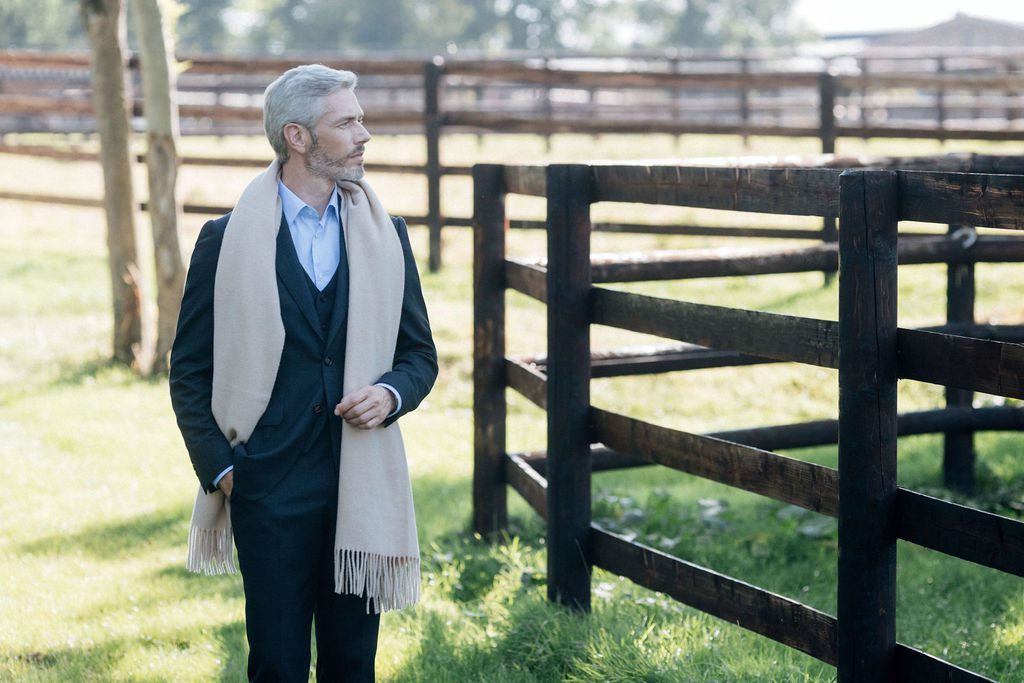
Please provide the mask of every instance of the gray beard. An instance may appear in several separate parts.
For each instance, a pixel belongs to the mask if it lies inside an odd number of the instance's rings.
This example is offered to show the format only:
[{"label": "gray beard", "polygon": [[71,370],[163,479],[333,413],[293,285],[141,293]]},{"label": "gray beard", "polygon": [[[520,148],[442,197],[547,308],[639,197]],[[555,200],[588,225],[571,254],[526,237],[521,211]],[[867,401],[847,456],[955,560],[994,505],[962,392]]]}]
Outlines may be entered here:
[{"label": "gray beard", "polygon": [[339,162],[328,157],[318,144],[314,144],[305,163],[306,170],[312,175],[329,179],[335,184],[345,181],[354,181],[361,180],[365,175],[365,168],[361,165],[354,167],[348,167]]}]

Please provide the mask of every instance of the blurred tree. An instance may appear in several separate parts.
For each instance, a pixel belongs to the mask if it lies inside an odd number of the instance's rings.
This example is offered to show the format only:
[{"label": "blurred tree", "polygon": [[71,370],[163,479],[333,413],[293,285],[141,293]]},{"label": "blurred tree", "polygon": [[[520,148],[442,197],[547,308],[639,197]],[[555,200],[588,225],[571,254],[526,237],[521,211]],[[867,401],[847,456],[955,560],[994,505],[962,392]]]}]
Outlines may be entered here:
[{"label": "blurred tree", "polygon": [[75,48],[86,48],[88,44],[83,25],[73,11],[68,12],[66,0],[4,0],[0,5],[0,46],[7,48],[29,48],[47,50]]},{"label": "blurred tree", "polygon": [[[335,52],[340,51],[397,50],[438,53],[469,49],[480,50],[595,49],[606,52],[637,47],[730,48],[788,45],[807,36],[793,18],[794,0],[431,0],[182,0],[176,40],[182,52],[231,53]],[[21,47],[55,48],[83,44],[80,28],[68,20],[61,0],[4,0],[0,9],[0,44]]]},{"label": "blurred tree", "polygon": [[181,0],[180,14],[176,28],[176,41],[184,50],[192,52],[217,53],[224,51],[226,38],[225,13],[233,4],[232,0]]},{"label": "blurred tree", "polygon": [[749,48],[791,45],[807,37],[809,33],[793,16],[794,0],[637,0],[631,4],[635,12],[634,22],[639,27],[631,46],[638,47],[719,48]]},{"label": "blurred tree", "polygon": [[131,365],[136,359],[135,354],[142,344],[142,291],[135,230],[131,167],[129,141],[131,132],[129,124],[126,90],[126,64],[125,59],[126,25],[121,0],[79,0],[80,17],[89,39],[91,58],[92,96],[96,126],[100,140],[100,160],[103,172],[109,269],[111,278],[114,323],[113,338],[113,358]]},{"label": "blurred tree", "polygon": [[163,11],[159,0],[132,0],[140,52],[147,144],[146,161],[149,192],[148,213],[153,238],[157,296],[157,332],[154,351],[140,364],[145,373],[166,373],[169,367],[169,355],[175,334],[185,276],[177,229],[179,205],[176,198],[178,113],[176,98],[176,75],[172,62],[174,49],[168,28],[173,26],[173,9],[170,2],[163,3],[171,12]]}]

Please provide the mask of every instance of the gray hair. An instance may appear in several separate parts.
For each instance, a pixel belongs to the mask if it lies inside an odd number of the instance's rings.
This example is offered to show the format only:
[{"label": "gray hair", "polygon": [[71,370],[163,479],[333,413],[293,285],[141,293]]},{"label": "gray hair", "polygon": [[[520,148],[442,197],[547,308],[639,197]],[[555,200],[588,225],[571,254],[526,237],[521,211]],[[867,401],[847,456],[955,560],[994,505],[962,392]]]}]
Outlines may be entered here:
[{"label": "gray hair", "polygon": [[326,107],[325,98],[340,90],[356,88],[357,76],[353,72],[333,69],[319,64],[297,66],[287,71],[270,84],[265,91],[264,108],[264,126],[267,137],[280,163],[284,164],[289,159],[289,149],[282,130],[289,123],[296,123],[308,129],[316,143],[315,125],[323,115]]}]

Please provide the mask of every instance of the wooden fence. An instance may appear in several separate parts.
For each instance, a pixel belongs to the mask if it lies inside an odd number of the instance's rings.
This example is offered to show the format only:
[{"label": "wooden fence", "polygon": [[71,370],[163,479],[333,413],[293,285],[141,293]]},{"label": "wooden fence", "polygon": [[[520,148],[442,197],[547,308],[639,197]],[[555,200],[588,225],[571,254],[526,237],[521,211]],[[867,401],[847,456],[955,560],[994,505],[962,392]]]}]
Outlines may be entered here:
[{"label": "wooden fence", "polygon": [[[198,56],[181,58],[189,65],[178,81],[183,132],[261,134],[261,95],[268,80],[290,67],[310,59],[361,73],[361,96],[375,130],[423,132],[425,145],[425,164],[379,164],[371,169],[424,175],[427,182],[427,215],[406,217],[410,223],[428,225],[431,271],[442,267],[442,226],[469,226],[470,218],[441,215],[441,181],[445,175],[468,175],[469,168],[443,165],[440,156],[440,136],[457,131],[536,133],[640,133],[756,135],[819,138],[823,153],[833,153],[838,137],[1024,140],[1024,55],[1018,51],[969,51],[932,53],[884,51],[872,56],[838,57],[816,63],[817,70],[797,70],[802,64],[794,53],[753,52],[742,56],[705,52],[666,51],[624,55],[522,55],[508,60],[348,58],[259,59]],[[59,132],[92,130],[87,55],[0,51],[0,133],[42,128]],[[25,200],[60,201],[58,196],[31,195],[10,190],[3,196]],[[186,206],[187,211],[221,213],[227,206]],[[187,160],[183,163],[247,164],[236,160]],[[40,150],[7,146],[4,153],[40,154]],[[92,200],[70,196],[65,203],[88,206]],[[823,228],[826,241],[835,237],[827,220]],[[133,114],[141,115],[141,100],[134,99]],[[133,80],[138,81],[137,66],[132,59]]]},{"label": "wooden fence", "polygon": [[[898,235],[899,220],[1024,230],[1024,176],[936,171],[560,165],[545,167],[479,165],[474,168],[474,528],[490,536],[507,525],[506,486],[512,486],[547,522],[549,599],[583,610],[590,609],[590,567],[602,568],[836,666],[840,681],[982,681],[986,678],[895,641],[896,539],[1024,577],[1024,522],[936,499],[896,485],[897,436],[945,431],[950,475],[959,486],[972,463],[963,454],[974,430],[1024,430],[1024,411],[1014,407],[971,407],[970,391],[1024,399],[1024,326],[979,326],[972,321],[974,263],[1024,260],[1024,239],[955,229],[951,235]],[[659,464],[839,519],[838,612],[836,616],[610,533],[591,521],[591,471]],[[839,419],[695,435],[590,406],[590,378],[760,363],[788,361],[839,370]],[[839,244],[710,260],[684,253],[647,262],[631,258],[590,259],[591,204],[601,201],[661,204],[761,213],[839,217]],[[601,283],[809,271],[839,263],[839,321],[821,320],[671,300],[610,290]],[[899,328],[895,309],[898,264],[947,263],[949,270],[949,323],[939,329]],[[505,356],[505,289],[513,289],[547,304],[547,355],[541,362]],[[547,260],[534,262],[506,258],[506,194],[547,197]],[[515,389],[547,413],[547,451],[533,454],[506,453],[506,388]],[[596,323],[686,342],[671,351],[592,353],[589,328]],[[895,385],[900,377],[949,387],[946,408],[900,414]],[[838,442],[838,469],[802,462],[770,451]],[[978,159],[978,168],[1023,171],[1023,161]]]}]

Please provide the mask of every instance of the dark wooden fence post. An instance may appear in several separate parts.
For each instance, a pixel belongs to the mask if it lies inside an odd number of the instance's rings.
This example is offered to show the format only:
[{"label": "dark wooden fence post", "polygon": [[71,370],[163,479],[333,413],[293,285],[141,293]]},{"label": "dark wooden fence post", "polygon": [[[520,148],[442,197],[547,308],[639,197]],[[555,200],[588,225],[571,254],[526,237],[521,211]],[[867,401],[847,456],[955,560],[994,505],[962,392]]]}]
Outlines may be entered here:
[{"label": "dark wooden fence post", "polygon": [[742,128],[742,137],[744,146],[748,145],[749,139],[750,113],[749,89],[750,63],[748,57],[741,57],[739,60],[739,69],[741,81],[739,88],[739,115]]},{"label": "dark wooden fence post", "polygon": [[[945,95],[945,86],[941,83],[937,86],[936,93],[936,128],[938,132],[938,140],[944,140],[943,130],[945,127],[946,116]],[[946,72],[946,61],[944,57],[938,57],[936,63],[936,71],[939,76],[943,76]]]},{"label": "dark wooden fence post", "polygon": [[831,154],[835,152],[835,147],[837,132],[835,117],[836,81],[835,76],[827,71],[819,73],[819,95],[820,135],[823,154]]},{"label": "dark wooden fence post", "polygon": [[504,274],[506,218],[505,205],[504,167],[499,165],[476,165],[473,169],[474,197],[473,225],[474,229],[474,251],[473,272],[474,294],[474,454],[473,491],[473,526],[476,533],[492,537],[507,526],[507,507],[504,462],[506,447],[506,411],[504,357],[505,353],[505,279]]},{"label": "dark wooden fence post", "polygon": [[553,146],[552,141],[551,124],[553,124],[555,118],[552,97],[551,98],[552,90],[555,85],[554,73],[551,68],[549,58],[545,57],[543,60],[543,71],[545,75],[543,86],[542,111],[542,117],[545,124],[546,131],[544,135],[545,141],[545,150],[548,155],[551,154]]},{"label": "dark wooden fence post", "polygon": [[551,165],[547,172],[548,273],[547,277],[548,373],[547,419],[548,599],[582,611],[590,610],[590,568],[588,542],[591,517],[591,474],[589,417],[590,395],[590,247],[592,180],[590,168],[582,165]]},{"label": "dark wooden fence post", "polygon": [[894,171],[847,171],[840,176],[839,431],[839,535],[837,657],[840,683],[894,681],[896,566],[895,508],[896,488],[896,416],[897,180]]},{"label": "dark wooden fence post", "polygon": [[[955,431],[944,433],[944,448],[943,471],[945,486],[968,494],[974,490],[975,457],[973,431]],[[975,287],[975,263],[950,263],[947,268],[947,321],[952,324],[974,322]],[[971,408],[973,400],[973,391],[948,386],[945,390],[946,405],[950,408]],[[950,225],[948,231],[952,234],[962,230],[968,232],[964,236],[970,239],[971,227]]]},{"label": "dark wooden fence post", "polygon": [[[826,69],[819,76],[820,112],[820,126],[822,145],[822,153],[829,154],[835,154],[836,130],[836,123],[834,113],[836,89],[836,78],[828,71],[827,64]],[[825,216],[822,223],[822,240],[826,243],[833,243],[838,241],[836,217]],[[835,273],[830,271],[823,271],[825,287],[832,283]],[[866,70],[868,62],[864,61],[861,68]],[[866,97],[862,94],[862,100]]]},{"label": "dark wooden fence post", "polygon": [[440,97],[441,79],[444,63],[442,58],[436,57],[431,61],[424,64],[424,131],[426,142],[426,169],[428,200],[428,212],[427,219],[429,234],[429,270],[434,273],[440,270],[442,263],[442,242],[441,238],[442,224],[440,201],[441,169],[439,149],[442,125],[440,109]]},{"label": "dark wooden fence post", "polygon": [[[860,124],[866,129],[870,124],[869,90],[866,81],[860,90]],[[868,57],[857,58],[861,76],[867,77],[870,69]],[[865,137],[865,141],[869,138]]]}]

